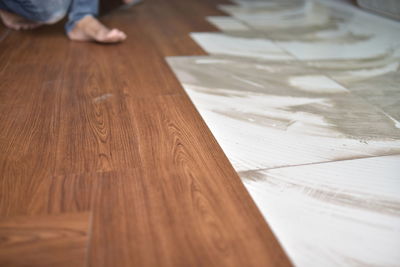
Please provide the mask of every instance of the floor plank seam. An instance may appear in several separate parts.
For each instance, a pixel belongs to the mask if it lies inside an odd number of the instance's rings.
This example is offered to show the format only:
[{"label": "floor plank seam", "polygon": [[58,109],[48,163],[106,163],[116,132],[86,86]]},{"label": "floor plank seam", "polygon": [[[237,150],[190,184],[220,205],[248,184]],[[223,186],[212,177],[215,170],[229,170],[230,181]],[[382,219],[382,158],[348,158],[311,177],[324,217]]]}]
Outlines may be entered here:
[{"label": "floor plank seam", "polygon": [[277,167],[265,168],[259,168],[251,169],[243,171],[237,171],[238,174],[249,172],[258,171],[266,171],[278,169],[288,168],[292,167],[309,166],[316,165],[333,163],[338,162],[346,162],[360,160],[364,159],[379,158],[395,156],[399,156],[400,154],[400,153],[394,153],[392,154],[387,154],[379,156],[371,156],[355,158],[326,161],[307,163],[303,164],[291,165],[286,165]]},{"label": "floor plank seam", "polygon": [[0,36],[0,43],[4,40],[11,34],[11,30],[7,28]]}]

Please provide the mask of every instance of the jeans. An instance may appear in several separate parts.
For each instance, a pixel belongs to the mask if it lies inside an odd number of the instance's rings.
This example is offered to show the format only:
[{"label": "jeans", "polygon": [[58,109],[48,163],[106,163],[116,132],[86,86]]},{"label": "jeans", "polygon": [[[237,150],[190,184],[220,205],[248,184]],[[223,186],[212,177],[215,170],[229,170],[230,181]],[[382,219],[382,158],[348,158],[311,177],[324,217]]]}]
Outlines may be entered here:
[{"label": "jeans", "polygon": [[0,0],[0,8],[19,15],[29,20],[37,22],[41,22],[49,24],[54,23],[60,20],[68,13],[68,20],[65,26],[66,31],[69,32],[75,27],[75,23],[87,15],[98,16],[99,0]]}]

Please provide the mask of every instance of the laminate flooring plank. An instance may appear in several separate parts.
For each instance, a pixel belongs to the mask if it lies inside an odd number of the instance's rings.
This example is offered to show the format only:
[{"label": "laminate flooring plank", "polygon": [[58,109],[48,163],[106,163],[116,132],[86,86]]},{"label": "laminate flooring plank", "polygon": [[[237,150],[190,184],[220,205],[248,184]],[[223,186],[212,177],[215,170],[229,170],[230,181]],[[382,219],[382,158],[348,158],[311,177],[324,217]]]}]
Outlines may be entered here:
[{"label": "laminate flooring plank", "polygon": [[[63,114],[62,119],[66,122],[60,127],[61,131],[60,139],[58,145],[56,165],[56,174],[61,175],[72,173],[103,172],[118,169],[132,168],[138,164],[137,159],[139,158],[137,134],[135,130],[132,126],[132,120],[131,115],[126,109],[125,103],[118,96],[105,94],[103,98],[110,98],[106,99],[87,101],[77,101],[75,107],[75,111],[70,114]],[[74,120],[81,115],[82,120]]]},{"label": "laminate flooring plank", "polygon": [[101,174],[97,173],[87,173],[76,175],[68,175],[52,177],[44,176],[40,178],[31,179],[24,176],[17,176],[10,178],[4,178],[0,179],[0,187],[2,190],[0,196],[0,218],[8,218],[18,216],[39,216],[65,213],[84,212],[92,210],[92,205],[93,199],[97,192]]},{"label": "laminate flooring plank", "polygon": [[86,265],[86,256],[88,240],[89,221],[90,213],[71,213],[66,214],[47,216],[14,217],[0,220],[0,266],[8,267],[27,266],[34,267],[59,266],[63,266],[67,267],[71,266],[82,267]]},{"label": "laminate flooring plank", "polygon": [[217,1],[146,0],[143,5],[124,11],[116,11],[102,19],[112,27],[118,27],[127,32],[128,38],[124,43],[112,46],[67,41],[60,24],[26,32],[13,32],[0,43],[0,196],[0,216],[10,219],[17,215],[34,216],[72,212],[93,211],[93,233],[88,260],[90,266],[197,266],[288,266],[289,261],[263,219],[228,161],[164,60],[165,56],[205,54],[187,35],[192,31],[208,31],[216,29],[203,19],[209,15],[222,15],[215,8]]},{"label": "laminate flooring plank", "polygon": [[136,168],[105,177],[99,187],[99,193],[94,203],[93,236],[90,255],[90,266],[286,266],[290,266],[289,261],[255,206],[239,179],[203,122],[199,121],[197,113],[187,96],[161,96],[150,99],[127,99],[128,107],[134,118],[133,122],[138,136],[138,156]]}]

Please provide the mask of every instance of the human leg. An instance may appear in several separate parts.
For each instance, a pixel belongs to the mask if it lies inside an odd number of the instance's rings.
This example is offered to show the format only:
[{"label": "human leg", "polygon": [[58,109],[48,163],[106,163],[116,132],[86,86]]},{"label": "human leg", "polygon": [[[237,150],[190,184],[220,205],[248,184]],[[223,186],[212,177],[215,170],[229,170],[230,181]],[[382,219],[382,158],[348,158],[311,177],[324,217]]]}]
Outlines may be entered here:
[{"label": "human leg", "polygon": [[16,30],[20,30],[22,29],[24,30],[33,29],[43,24],[36,22],[28,20],[14,13],[5,10],[0,8],[0,18],[6,27]]},{"label": "human leg", "polygon": [[72,0],[72,2],[69,13],[68,17],[68,21],[66,25],[66,31],[68,36],[71,40],[82,41],[95,41],[103,43],[113,43],[122,41],[126,39],[126,35],[121,31],[117,29],[109,29],[99,22],[95,17],[98,13],[98,0]]},{"label": "human leg", "polygon": [[58,21],[62,19],[66,14],[69,7],[71,3],[71,0],[46,0],[48,1],[40,0],[1,0],[0,8],[10,13],[13,13],[31,21],[38,22],[45,24],[50,24]]},{"label": "human leg", "polygon": [[71,0],[50,0],[46,1],[40,0],[0,0],[0,16],[5,25],[10,28],[17,30],[24,29],[32,29],[44,24],[52,24],[62,19],[65,15],[68,9]]},{"label": "human leg", "polygon": [[126,34],[117,29],[109,29],[99,22],[95,17],[98,13],[98,0],[9,0],[0,0],[0,17],[6,25],[10,28],[18,30],[23,29],[32,29],[44,24],[51,24],[56,22],[63,18],[68,10],[68,21],[66,25],[67,36],[72,40],[83,41],[94,41],[106,43],[113,43],[122,41],[126,39]]},{"label": "human leg", "polygon": [[99,8],[99,1],[97,0],[72,0],[69,11],[68,16],[68,21],[65,26],[66,31],[69,32],[75,27],[75,24],[86,16],[91,16],[95,17],[98,16]]}]

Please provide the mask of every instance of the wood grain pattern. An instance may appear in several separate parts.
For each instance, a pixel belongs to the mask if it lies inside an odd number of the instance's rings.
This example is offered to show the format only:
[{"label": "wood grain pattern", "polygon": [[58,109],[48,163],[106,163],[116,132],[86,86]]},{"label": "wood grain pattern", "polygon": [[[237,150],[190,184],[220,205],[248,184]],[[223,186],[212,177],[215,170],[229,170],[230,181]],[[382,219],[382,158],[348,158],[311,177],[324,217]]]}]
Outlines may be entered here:
[{"label": "wood grain pattern", "polygon": [[88,240],[89,213],[65,213],[65,214],[46,216],[26,216],[16,217],[0,220],[0,266],[8,267],[25,266],[39,267],[52,266],[85,266],[86,248]]},{"label": "wood grain pattern", "polygon": [[92,202],[98,189],[99,181],[97,173],[86,173],[78,175],[68,175],[52,177],[35,177],[31,179],[28,177],[17,176],[12,178],[4,178],[0,179],[0,187],[2,190],[0,196],[0,213],[2,218],[20,216],[40,216],[44,214],[54,214],[91,211],[92,207]]},{"label": "wood grain pattern", "polygon": [[[190,31],[216,30],[203,19],[208,15],[222,15],[215,8],[216,1],[147,0],[144,4],[132,9],[115,11],[103,18],[108,25],[127,31],[128,39],[120,45],[104,46],[98,44],[69,42],[62,33],[62,25],[49,26],[30,32],[12,32],[0,44],[0,217],[11,221],[16,215],[28,218],[73,212],[93,212],[92,233],[89,244],[86,265],[93,266],[288,266],[290,263],[221,150],[164,60],[165,56],[205,53],[188,37]],[[11,253],[8,259],[19,254]]]},{"label": "wood grain pattern", "polygon": [[[118,266],[129,266],[133,263],[138,266],[284,266],[289,264],[278,243],[271,238],[272,234],[258,215],[254,204],[245,200],[248,196],[239,179],[235,179],[237,174],[232,170],[203,123],[198,121],[193,115],[195,111],[185,96],[162,96],[157,98],[134,100],[130,100],[128,106],[135,119],[134,124],[137,128],[140,163],[135,169],[104,178],[99,195],[95,202],[92,255],[92,266],[108,266],[116,262]],[[114,253],[110,254],[104,253],[112,246]],[[119,209],[113,209],[109,207],[118,205]],[[228,181],[216,177],[228,177]],[[153,112],[141,112],[149,109]]]}]

